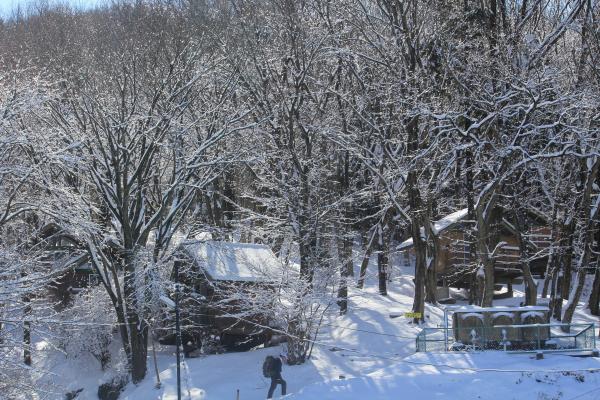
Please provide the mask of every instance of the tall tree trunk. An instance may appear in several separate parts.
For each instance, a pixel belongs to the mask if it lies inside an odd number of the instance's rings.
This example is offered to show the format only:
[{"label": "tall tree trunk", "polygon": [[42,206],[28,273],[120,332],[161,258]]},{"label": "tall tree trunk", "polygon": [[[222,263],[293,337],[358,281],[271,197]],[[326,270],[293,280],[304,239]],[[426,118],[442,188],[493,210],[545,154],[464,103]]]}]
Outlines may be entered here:
[{"label": "tall tree trunk", "polygon": [[533,278],[530,267],[528,246],[526,244],[522,234],[519,234],[518,237],[521,256],[521,264],[523,271],[523,275],[525,283],[525,301],[526,305],[530,306],[535,306],[537,302],[537,287]]},{"label": "tall tree trunk", "polygon": [[523,272],[523,276],[525,285],[525,304],[528,305],[535,306],[537,302],[537,288],[531,272],[529,258],[530,256],[529,245],[527,241],[524,237],[523,232],[529,232],[529,227],[523,213],[519,208],[517,204],[514,204],[516,217],[515,219],[517,223],[516,230],[512,233],[516,236],[520,252],[520,261]]},{"label": "tall tree trunk", "polygon": [[130,352],[128,356],[132,382],[137,383],[141,382],[145,377],[147,369],[148,329],[148,325],[140,316],[140,311],[138,305],[136,289],[135,274],[136,268],[135,251],[131,250],[128,255],[124,257],[124,300],[126,305],[125,316],[127,325],[128,345]]},{"label": "tall tree trunk", "polygon": [[[275,239],[272,246],[273,246],[273,250],[274,254],[278,257],[281,257],[283,244],[285,243],[285,236],[281,235],[280,235],[275,238]],[[248,242],[250,242],[250,233],[248,230]]]},{"label": "tall tree trunk", "polygon": [[[569,229],[569,236],[567,239],[567,246],[563,260],[562,280],[560,288],[560,295],[562,299],[568,300],[570,293],[572,280],[573,258],[573,244],[574,226]],[[562,305],[562,301],[560,304]]]},{"label": "tall tree trunk", "polygon": [[421,317],[414,319],[414,322],[424,321],[425,280],[426,278],[426,251],[425,244],[422,238],[421,231],[421,215],[422,206],[416,183],[416,171],[409,171],[407,179],[407,186],[409,197],[409,202],[411,213],[411,234],[413,241],[413,246],[415,253],[415,277],[414,282],[415,286],[414,293],[415,291],[412,311],[415,313],[420,313]]},{"label": "tall tree trunk", "polygon": [[144,379],[147,371],[147,361],[148,339],[148,328],[147,324],[135,318],[129,322],[129,328],[131,339],[131,375],[133,383],[139,383]]},{"label": "tall tree trunk", "polygon": [[[562,299],[560,299],[558,295],[558,291],[560,286],[559,267],[557,266],[553,271],[550,289],[549,311],[552,318],[557,319],[559,322],[561,318],[561,312],[556,313],[555,311],[557,308],[557,297],[562,304]],[[559,265],[558,260],[556,265]]]},{"label": "tall tree trunk", "polygon": [[31,366],[32,362],[31,351],[31,323],[30,319],[31,315],[31,304],[29,296],[25,295],[23,298],[25,305],[23,313],[24,318],[23,323],[23,353],[24,361],[25,365]]},{"label": "tall tree trunk", "polygon": [[377,235],[377,228],[374,228],[372,233],[368,241],[365,245],[365,252],[362,259],[360,268],[359,277],[357,285],[357,288],[362,289],[364,286],[365,279],[366,277],[366,273],[375,242]]},{"label": "tall tree trunk", "polygon": [[411,230],[413,238],[413,247],[415,250],[415,260],[414,299],[412,309],[413,313],[420,313],[421,317],[414,319],[414,322],[424,321],[424,306],[425,292],[424,294],[426,276],[425,253],[424,249],[425,245],[421,239],[420,230],[419,218],[413,218],[411,225]]},{"label": "tall tree trunk", "polygon": [[596,237],[595,241],[596,245],[595,251],[596,255],[596,267],[592,289],[588,302],[588,307],[592,315],[600,316],[600,251],[600,228],[597,223],[596,228]]},{"label": "tall tree trunk", "polygon": [[379,294],[387,297],[387,279],[388,263],[389,259],[388,255],[389,251],[388,245],[388,241],[385,234],[385,229],[381,222],[378,226],[377,248],[378,270],[378,282]]},{"label": "tall tree trunk", "polygon": [[312,285],[317,247],[317,241],[315,228],[308,225],[310,221],[309,214],[311,211],[309,210],[310,204],[310,189],[307,174],[308,170],[305,171],[300,170],[296,171],[300,174],[301,188],[301,204],[298,217],[299,232],[298,233],[300,258],[300,276],[310,285]]},{"label": "tall tree trunk", "polygon": [[[414,322],[424,321],[425,279],[426,281],[426,250],[421,233],[421,228],[423,224],[422,212],[424,211],[418,185],[417,172],[414,167],[408,172],[406,182],[410,212],[411,224],[411,235],[413,239],[413,246],[415,253],[415,280],[414,278],[415,290],[412,311],[420,314],[420,318],[414,318]],[[406,126],[408,135],[408,150],[414,155],[419,148],[418,131],[419,118],[415,115]]]},{"label": "tall tree trunk", "polygon": [[574,222],[571,222],[564,227],[561,239],[561,246],[563,249],[563,253],[560,258],[560,262],[558,268],[558,277],[556,283],[557,286],[554,292],[554,297],[551,301],[553,310],[553,317],[558,320],[562,320],[562,308],[564,299],[568,299],[570,291],[573,249]]},{"label": "tall tree trunk", "polygon": [[593,284],[588,303],[588,307],[592,315],[600,316],[600,261],[597,260],[596,265],[596,269]]},{"label": "tall tree trunk", "polygon": [[423,224],[427,239],[426,246],[426,269],[425,292],[425,302],[432,304],[437,303],[437,267],[439,260],[438,254],[440,245],[439,244],[439,239],[432,226],[433,204],[430,198],[428,201],[427,210]]},{"label": "tall tree trunk", "polygon": [[348,281],[350,273],[353,269],[352,247],[353,241],[351,236],[347,234],[343,234],[341,240],[338,235],[338,254],[341,258],[340,273],[340,283],[338,293],[338,304],[340,308],[340,315],[344,315],[347,311],[348,307]]},{"label": "tall tree trunk", "polygon": [[[591,257],[594,234],[594,221],[598,214],[598,210],[600,207],[600,195],[592,208],[591,199],[594,184],[598,175],[600,168],[600,157],[598,157],[590,169],[587,176],[582,196],[580,217],[585,226],[582,233],[583,237],[582,241],[583,252],[580,257],[578,262],[576,274],[576,283],[569,297],[569,300],[562,319],[563,323],[571,323],[576,308],[580,299],[585,282],[587,268]],[[584,164],[586,160],[581,162]]]},{"label": "tall tree trunk", "polygon": [[[471,152],[468,148],[465,152],[465,180],[464,185],[465,195],[467,202],[467,214],[469,223],[466,228],[465,239],[468,247],[469,257],[468,263],[471,264],[476,260],[476,250],[474,229],[476,226],[475,222],[476,220],[473,183],[472,156]],[[476,267],[473,272],[468,274],[469,286],[469,304],[473,304],[477,303],[478,296],[477,283],[477,274],[478,270]]]},{"label": "tall tree trunk", "polygon": [[483,212],[478,211],[477,216],[478,220],[477,225],[477,248],[479,265],[477,273],[477,283],[479,287],[480,295],[479,303],[483,307],[489,307],[493,305],[494,283],[494,268],[495,266],[494,259],[490,256],[487,242],[488,238],[489,223],[487,218],[483,214]]},{"label": "tall tree trunk", "polygon": [[551,236],[551,240],[546,269],[541,297],[546,299],[548,292],[548,288],[551,281],[551,276],[553,273],[556,264],[555,260],[557,256],[556,255],[556,248],[558,241],[558,227],[557,212],[557,208],[554,204],[552,215]]}]

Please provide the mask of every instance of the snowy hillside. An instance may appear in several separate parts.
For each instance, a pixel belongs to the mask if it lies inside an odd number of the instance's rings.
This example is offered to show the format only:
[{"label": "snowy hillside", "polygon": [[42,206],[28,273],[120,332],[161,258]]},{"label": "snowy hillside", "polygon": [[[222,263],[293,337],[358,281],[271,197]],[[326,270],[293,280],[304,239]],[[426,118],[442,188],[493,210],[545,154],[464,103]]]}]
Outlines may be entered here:
[{"label": "snowy hillside", "polygon": [[[353,291],[349,315],[342,317],[330,315],[324,323],[310,361],[301,366],[285,367],[282,374],[288,385],[288,398],[309,400],[344,399],[392,399],[397,398],[428,399],[441,398],[464,399],[569,399],[590,391],[589,395],[577,398],[591,400],[600,395],[600,358],[575,358],[562,355],[547,355],[544,360],[535,360],[534,354],[506,355],[500,352],[440,355],[425,353],[414,354],[414,338],[420,329],[401,317],[393,318],[388,316],[410,311],[412,300],[411,275],[398,277],[387,299],[383,298],[370,288],[363,292]],[[240,389],[240,399],[247,400],[265,399],[269,383],[261,374],[262,361],[267,354],[277,355],[281,348],[275,347],[243,353],[237,353],[187,360],[183,375],[185,393],[191,394],[190,399],[235,399],[236,389]],[[153,381],[149,379],[138,387],[129,386],[123,397],[127,399],[176,399],[174,357],[164,354],[160,357],[164,389],[153,389]],[[426,326],[435,326],[442,323],[443,313],[439,308],[430,307],[427,311],[428,319]],[[579,314],[580,320],[588,320],[586,314]]]},{"label": "snowy hillside", "polygon": [[[445,398],[458,399],[565,399],[596,399],[600,394],[600,358],[575,358],[560,354],[548,355],[542,360],[535,360],[535,356],[530,354],[513,355],[500,352],[484,352],[448,354],[415,353],[415,335],[424,326],[434,327],[442,323],[443,311],[435,306],[426,308],[426,325],[416,326],[400,315],[410,310],[413,299],[412,277],[408,269],[397,273],[387,297],[379,296],[372,281],[365,290],[351,289],[349,313],[345,316],[338,316],[336,310],[325,317],[309,362],[299,366],[284,366],[282,375],[287,382],[289,399],[321,400],[332,399],[391,399],[398,398],[425,399]],[[238,389],[241,400],[265,399],[269,381],[262,377],[261,365],[266,355],[278,355],[283,347],[277,346],[272,348],[187,359],[182,365],[183,398],[193,400],[216,400],[235,399]],[[149,373],[146,379],[138,385],[129,384],[119,398],[131,400],[176,400],[176,373],[173,346],[161,346],[157,356],[162,388],[156,389],[154,373]],[[89,400],[96,399],[97,386],[111,373],[103,374],[89,366],[90,360],[84,359],[79,363],[65,363],[64,359],[55,369],[59,376],[52,376],[54,383],[72,390],[84,388],[77,399]],[[592,317],[578,311],[577,321],[590,321]],[[517,298],[502,300],[498,304],[511,304],[521,300]],[[149,356],[149,369],[153,370],[152,360]],[[277,387],[275,399],[280,394]],[[517,290],[516,296],[523,294]]]}]

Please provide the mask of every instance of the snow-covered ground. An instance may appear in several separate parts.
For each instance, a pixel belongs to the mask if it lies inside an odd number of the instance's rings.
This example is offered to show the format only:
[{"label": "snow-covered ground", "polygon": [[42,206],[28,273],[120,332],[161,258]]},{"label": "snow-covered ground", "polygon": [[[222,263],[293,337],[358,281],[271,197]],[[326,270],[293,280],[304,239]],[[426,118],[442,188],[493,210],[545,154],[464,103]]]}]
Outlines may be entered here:
[{"label": "snow-covered ground", "polygon": [[422,399],[562,399],[580,398],[595,399],[600,395],[600,373],[595,373],[598,367],[598,361],[589,359],[574,361],[563,356],[553,355],[542,361],[534,361],[532,355],[514,355],[482,353],[478,354],[428,354],[420,353],[402,361],[363,376],[344,380],[339,380],[311,385],[290,396],[291,399],[319,400],[338,399],[393,399],[397,398]]},{"label": "snow-covered ground", "polygon": [[[289,399],[323,400],[328,399],[392,399],[399,398],[422,399],[544,399],[585,400],[600,399],[600,358],[576,358],[558,354],[548,355],[540,361],[530,354],[507,354],[500,352],[463,353],[449,354],[415,353],[415,336],[425,326],[434,327],[443,324],[443,312],[440,308],[426,306],[426,324],[417,327],[403,317],[390,318],[410,311],[413,299],[412,277],[409,269],[396,272],[387,297],[380,296],[373,283],[363,290],[352,289],[348,316],[338,316],[335,309],[326,316],[309,361],[301,366],[284,366],[283,375],[287,382]],[[183,399],[234,400],[239,389],[239,400],[265,399],[269,381],[262,377],[262,363],[266,355],[278,355],[282,348],[275,347],[240,353],[230,353],[186,360],[182,367]],[[120,398],[132,400],[177,399],[174,347],[159,347],[157,356],[162,386],[157,389],[152,358],[149,358],[147,379],[138,385],[129,384]],[[53,380],[70,390],[84,388],[77,399],[96,399],[97,386],[109,375],[101,373],[93,359],[86,364],[83,359],[70,364],[64,363],[56,366]],[[576,315],[576,322],[598,322],[584,311],[582,304]],[[516,298],[497,301],[498,305],[518,304],[522,293],[516,288]],[[278,386],[275,398],[280,397]]]}]

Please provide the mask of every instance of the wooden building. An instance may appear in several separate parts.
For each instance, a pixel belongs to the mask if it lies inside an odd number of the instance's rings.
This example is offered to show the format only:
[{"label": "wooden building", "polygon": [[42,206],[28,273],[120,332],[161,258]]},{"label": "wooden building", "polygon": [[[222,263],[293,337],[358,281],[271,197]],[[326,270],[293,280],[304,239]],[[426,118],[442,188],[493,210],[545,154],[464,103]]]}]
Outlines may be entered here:
[{"label": "wooden building", "polygon": [[[467,220],[467,209],[463,209],[446,216],[434,223],[434,232],[439,236],[439,244],[436,249],[437,254],[435,267],[438,278],[438,285],[442,287],[468,287],[470,282],[469,275],[473,270],[476,260],[472,259],[470,252],[470,242],[467,231],[473,227],[473,222]],[[496,243],[502,243],[501,247],[495,258],[495,282],[499,284],[508,284],[511,288],[513,283],[520,282],[523,276],[522,263],[522,256],[519,245],[519,241],[514,225],[506,218],[501,218],[496,229]],[[527,258],[533,274],[543,276],[546,267],[548,252],[551,242],[550,229],[540,215],[532,211],[527,214],[530,229],[522,235],[527,244],[529,251]],[[405,264],[412,264],[415,258],[413,240],[411,238],[401,243],[397,248]]]},{"label": "wooden building", "polygon": [[56,309],[61,310],[68,306],[72,300],[74,295],[84,288],[98,284],[99,280],[88,259],[87,253],[80,250],[80,244],[77,238],[67,233],[59,226],[55,224],[48,224],[40,231],[40,238],[43,242],[44,254],[42,260],[48,267],[49,271],[55,273],[55,277],[47,288],[48,295]]},{"label": "wooden building", "polygon": [[197,240],[183,242],[178,248],[176,262],[180,280],[184,288],[181,297],[181,308],[182,324],[187,338],[199,345],[208,335],[219,338],[221,344],[226,347],[234,348],[241,343],[259,344],[270,338],[270,306],[284,270],[282,264],[268,246],[256,244]]}]

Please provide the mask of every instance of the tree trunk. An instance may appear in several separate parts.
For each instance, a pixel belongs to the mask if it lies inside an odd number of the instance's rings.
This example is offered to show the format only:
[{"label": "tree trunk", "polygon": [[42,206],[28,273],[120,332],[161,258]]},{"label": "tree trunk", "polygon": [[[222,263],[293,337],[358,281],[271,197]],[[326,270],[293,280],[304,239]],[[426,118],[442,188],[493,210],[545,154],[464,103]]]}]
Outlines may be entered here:
[{"label": "tree trunk", "polygon": [[423,225],[427,237],[426,250],[427,255],[426,258],[426,268],[425,291],[425,302],[432,304],[437,303],[437,271],[439,244],[439,239],[436,232],[435,233],[432,227],[432,218],[433,212],[431,199],[429,199],[426,214]]},{"label": "tree trunk", "polygon": [[597,261],[596,265],[596,269],[593,284],[588,303],[588,307],[592,315],[600,316],[600,261]]},{"label": "tree trunk", "polygon": [[479,293],[479,302],[482,307],[491,307],[493,303],[494,285],[494,261],[492,257],[490,257],[487,244],[488,221],[482,214],[478,212],[477,244],[477,248],[479,263],[479,267],[477,273],[477,282]]},{"label": "tree trunk", "polygon": [[374,243],[377,233],[377,229],[375,228],[368,242],[365,247],[365,253],[362,259],[360,268],[359,277],[357,285],[357,288],[361,289],[364,287],[364,283],[368,266],[374,245]]},{"label": "tree trunk", "polygon": [[550,315],[556,320],[560,321],[562,317],[561,306],[559,308],[559,304],[562,305],[562,299],[559,293],[561,283],[562,279],[560,275],[560,263],[562,263],[562,257],[559,258],[561,259],[557,261],[557,267],[554,269],[550,288],[551,290],[550,296],[549,307]]},{"label": "tree trunk", "polygon": [[129,324],[129,328],[131,339],[131,375],[133,383],[139,383],[144,379],[147,371],[148,328],[144,322],[136,320],[134,320]]},{"label": "tree trunk", "polygon": [[[587,177],[582,195],[581,208],[581,218],[585,225],[582,243],[583,251],[578,263],[576,275],[576,285],[569,296],[569,300],[562,319],[563,323],[571,323],[576,308],[580,299],[585,282],[587,268],[591,257],[594,234],[594,221],[598,213],[598,209],[600,205],[600,195],[592,208],[591,206],[591,197],[594,183],[600,169],[600,158],[597,158],[589,172]],[[563,330],[567,329],[563,326]]]},{"label": "tree trunk", "polygon": [[384,227],[379,223],[378,230],[377,246],[378,252],[378,283],[379,293],[384,296],[387,296],[387,281],[388,259],[388,241],[386,240],[386,236],[384,232]]},{"label": "tree trunk", "polygon": [[436,269],[437,257],[434,257],[431,261],[427,260],[426,264],[425,296],[425,302],[432,304],[436,304],[438,299],[437,298],[437,276]]},{"label": "tree trunk", "polygon": [[[285,238],[282,234],[274,240],[273,245],[273,250],[274,254],[278,257],[281,257],[282,249],[285,242]],[[248,242],[250,242],[250,233],[248,230]]]},{"label": "tree trunk", "polygon": [[519,235],[519,239],[521,250],[522,258],[521,263],[523,271],[523,275],[525,283],[525,301],[526,305],[531,306],[535,306],[537,302],[537,288],[534,280],[531,273],[529,260],[527,259],[528,255],[527,246],[523,242],[522,235]]},{"label": "tree trunk", "polygon": [[[577,306],[582,293],[585,281],[586,272],[583,266],[582,261],[580,261],[576,275],[576,284],[573,289],[571,294],[569,296],[569,301],[563,315],[562,322],[567,324],[571,323],[575,310]],[[569,328],[564,326],[560,328],[564,331],[569,331]],[[582,259],[586,256],[582,255]]]},{"label": "tree trunk", "polygon": [[412,309],[413,313],[420,313],[421,317],[419,318],[414,318],[414,322],[424,321],[424,303],[425,295],[424,291],[425,287],[426,272],[424,244],[420,235],[420,229],[419,218],[414,218],[412,224],[412,232],[416,258],[415,261],[414,299]]},{"label": "tree trunk", "polygon": [[[597,256],[596,261],[596,267],[592,289],[588,302],[588,307],[592,315],[600,316],[600,257]],[[600,230],[598,226],[596,226],[596,237],[595,241],[596,245],[596,254],[599,254],[600,248]]]},{"label": "tree trunk", "polygon": [[529,258],[529,250],[530,246],[524,237],[522,232],[529,232],[529,227],[522,213],[518,208],[518,204],[514,204],[515,210],[518,210],[515,212],[516,230],[512,233],[516,236],[520,252],[521,264],[525,286],[525,304],[529,306],[535,306],[537,302],[537,288],[531,272]]},{"label": "tree trunk", "polygon": [[571,282],[572,259],[573,253],[573,241],[574,223],[572,222],[567,225],[563,231],[564,235],[561,239],[561,245],[566,249],[560,258],[560,260],[557,283],[553,304],[553,314],[555,319],[562,320],[562,314],[563,300],[569,298]]},{"label": "tree trunk", "polygon": [[[563,258],[562,269],[562,280],[559,293],[561,298],[568,300],[569,298],[571,288],[573,263],[573,244],[574,226],[568,230],[569,237],[567,239],[567,247]],[[560,304],[562,308],[562,300]]]},{"label": "tree trunk", "polygon": [[299,237],[300,237],[299,249],[300,263],[300,276],[309,284],[311,284],[313,276],[314,270],[312,248],[311,243],[313,239],[311,234],[303,229],[301,228]]},{"label": "tree trunk", "polygon": [[[422,239],[421,230],[423,223],[422,219],[423,206],[419,190],[416,166],[412,169],[408,171],[406,182],[410,212],[411,234],[413,241],[413,248],[415,252],[415,261],[414,298],[412,312],[420,314],[420,318],[414,318],[413,322],[417,323],[424,320],[425,281],[426,279],[426,251],[425,244]],[[418,151],[419,145],[418,131],[419,121],[418,116],[414,116],[409,122],[406,127],[408,135],[408,151],[414,154]]]},{"label": "tree trunk", "polygon": [[346,273],[348,277],[355,277],[354,269],[354,265],[353,250],[354,240],[353,236],[348,236],[352,232],[349,232],[348,235],[344,237],[344,244],[343,248],[344,252],[343,253],[346,261],[345,264],[346,269]]},{"label": "tree trunk", "polygon": [[300,213],[298,216],[298,221],[299,229],[298,236],[300,252],[300,275],[311,287],[313,278],[317,254],[317,238],[315,228],[310,226],[310,220],[309,216],[311,212],[309,209],[310,205],[310,190],[307,173],[308,169],[305,171],[300,170],[296,171],[300,174],[301,188],[301,198]]},{"label": "tree trunk", "polygon": [[29,319],[31,315],[31,309],[30,300],[28,296],[24,296],[23,300],[26,305],[23,312],[24,313],[23,332],[23,350],[24,362],[26,366],[31,366],[32,362],[31,353],[31,323]]},{"label": "tree trunk", "polygon": [[[476,221],[475,206],[473,195],[474,190],[473,185],[472,156],[472,152],[468,149],[464,151],[465,157],[465,178],[464,187],[468,213],[468,220],[473,221],[466,226],[465,239],[468,247],[469,255],[469,264],[473,263],[476,258],[476,250],[474,228],[473,222]],[[480,296],[478,296],[477,283],[477,273],[478,269],[476,268],[472,273],[468,274],[469,284],[469,304],[475,304]]]},{"label": "tree trunk", "polygon": [[413,246],[415,253],[415,279],[414,298],[412,310],[415,313],[420,313],[421,318],[414,318],[414,322],[424,321],[425,280],[426,278],[426,249],[421,234],[421,220],[420,215],[422,207],[419,194],[416,185],[416,171],[409,171],[407,179],[407,186],[409,197],[409,202],[411,213],[411,234],[413,241]]},{"label": "tree trunk", "polygon": [[[353,242],[351,236],[344,234],[340,240],[338,235],[338,255],[341,255],[340,274],[340,284],[338,292],[338,304],[340,308],[340,315],[346,314],[348,306],[348,279],[350,275],[350,271],[353,270],[352,247]],[[341,246],[339,244],[341,240]]]},{"label": "tree trunk", "polygon": [[558,229],[557,212],[557,208],[558,207],[554,206],[552,215],[551,236],[551,240],[548,258],[546,270],[541,297],[546,299],[548,292],[548,288],[551,281],[551,276],[554,270],[556,263],[555,264],[556,252],[556,245],[558,242]]},{"label": "tree trunk", "polygon": [[125,349],[129,348],[130,352],[128,355],[129,366],[132,380],[133,383],[139,383],[144,379],[147,369],[148,331],[148,325],[140,318],[137,300],[135,277],[135,251],[131,250],[128,255],[124,258],[124,268],[125,272],[124,279],[124,299],[126,306],[125,315],[127,326],[128,345]]}]

